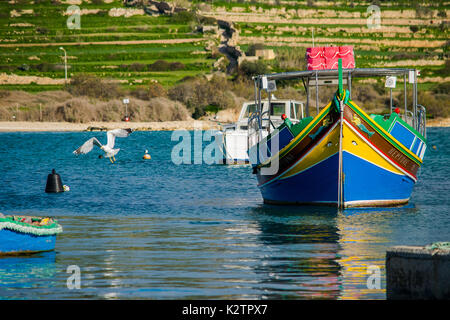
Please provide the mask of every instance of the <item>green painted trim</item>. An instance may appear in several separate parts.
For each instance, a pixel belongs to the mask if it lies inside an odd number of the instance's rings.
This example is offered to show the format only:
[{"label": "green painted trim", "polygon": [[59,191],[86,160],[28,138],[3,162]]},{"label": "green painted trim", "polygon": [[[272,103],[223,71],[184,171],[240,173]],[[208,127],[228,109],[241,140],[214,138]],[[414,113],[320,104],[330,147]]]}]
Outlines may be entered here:
[{"label": "green painted trim", "polygon": [[331,108],[331,103],[329,103],[329,105],[323,109],[324,113],[320,114],[305,127],[299,134],[297,137],[295,137],[293,141],[280,151],[280,158],[281,158],[293,148],[309,134],[309,133],[316,125],[318,123],[327,115],[328,115],[328,112]]},{"label": "green painted trim", "polygon": [[[372,119],[364,113],[361,113],[358,109],[360,108],[355,104],[352,102],[354,101],[349,100],[347,105],[360,116],[368,123],[370,124],[372,122],[378,125],[376,126],[371,125],[372,128],[381,135],[400,151],[420,166],[422,162],[417,156],[404,146],[391,139],[395,137],[393,137],[386,131],[373,119]],[[382,130],[378,129],[379,126]],[[414,157],[415,155],[417,159]],[[385,132],[381,131],[384,130]]]},{"label": "green painted trim", "polygon": [[[375,117],[370,116],[374,121],[389,133],[390,133],[392,129],[396,122],[398,122],[405,126],[405,127],[413,133],[421,140],[425,143],[427,142],[426,138],[415,129],[402,119],[401,116],[397,115],[396,113],[392,113],[388,119],[384,121],[384,117],[381,115],[372,115]],[[389,128],[386,128],[387,124],[389,124]]]},{"label": "green painted trim", "polygon": [[15,221],[13,217],[7,217],[3,218],[0,218],[0,230],[5,229],[11,230],[13,231],[25,233],[42,236],[45,235],[54,235],[62,232],[62,228],[55,220],[52,224],[43,226],[38,226],[32,225],[28,223],[24,223],[19,221]]},{"label": "green painted trim", "polygon": [[410,130],[418,137],[424,142],[426,143],[426,138],[421,135],[418,131],[403,120],[399,115],[395,114],[396,123],[397,122],[398,122],[402,124],[408,129]]},{"label": "green painted trim", "polygon": [[340,57],[338,60],[338,77],[339,75],[338,82],[339,80],[338,84],[339,96],[342,97],[343,95],[344,90],[343,89],[343,81],[342,64],[342,60]]},{"label": "green painted trim", "polygon": [[[296,137],[294,137],[292,141],[276,154],[279,155],[279,159],[283,158],[286,154],[302,141],[304,137],[306,137],[309,133],[324,117],[328,115],[328,114],[331,109],[332,103],[330,102],[316,117],[316,118],[311,121]],[[270,164],[271,160],[274,156],[275,155],[271,155],[271,157],[265,162],[258,165],[257,168],[259,168],[267,165]]]}]

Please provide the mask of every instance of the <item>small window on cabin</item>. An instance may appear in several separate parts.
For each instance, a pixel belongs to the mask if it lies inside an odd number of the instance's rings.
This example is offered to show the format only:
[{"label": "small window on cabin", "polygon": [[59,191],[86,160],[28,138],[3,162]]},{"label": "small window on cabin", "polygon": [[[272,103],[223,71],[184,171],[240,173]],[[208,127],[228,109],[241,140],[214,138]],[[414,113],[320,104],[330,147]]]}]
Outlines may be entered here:
[{"label": "small window on cabin", "polygon": [[272,106],[271,115],[276,116],[280,116],[284,114],[285,112],[285,103],[272,103],[271,106]]},{"label": "small window on cabin", "polygon": [[295,107],[297,118],[298,119],[302,119],[303,117],[302,110],[303,112],[302,107],[302,105],[298,103],[295,103]]},{"label": "small window on cabin", "polygon": [[246,111],[244,115],[244,118],[248,118],[250,117],[252,113],[256,112],[256,105],[254,104],[250,104],[248,105],[247,106]]},{"label": "small window on cabin", "polygon": [[298,118],[298,114],[295,109],[295,105],[292,101],[290,104],[290,118],[292,119],[296,119]]}]

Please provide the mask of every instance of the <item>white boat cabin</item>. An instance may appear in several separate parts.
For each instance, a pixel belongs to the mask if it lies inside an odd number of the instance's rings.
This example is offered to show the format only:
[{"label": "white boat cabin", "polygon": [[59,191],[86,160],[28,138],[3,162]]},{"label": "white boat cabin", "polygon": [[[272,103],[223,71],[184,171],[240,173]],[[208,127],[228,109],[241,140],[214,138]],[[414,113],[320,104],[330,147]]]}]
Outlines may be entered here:
[{"label": "white boat cabin", "polygon": [[[235,123],[222,126],[222,130],[216,134],[216,140],[223,154],[224,163],[228,164],[239,163],[248,163],[248,119],[257,110],[255,102],[244,102],[237,122]],[[281,116],[284,114],[290,119],[293,124],[298,123],[306,115],[303,103],[295,100],[283,99],[274,99],[270,101],[270,118],[269,115],[269,101],[265,100],[261,101],[262,105],[262,126],[269,129],[271,131],[283,123]],[[269,117],[273,125],[269,127]],[[268,135],[268,130],[264,131],[263,135]]]},{"label": "white boat cabin", "polygon": [[[292,123],[296,123],[305,117],[305,109],[303,103],[295,100],[273,99],[271,102],[271,106],[270,119],[275,126],[276,127],[284,121],[280,118],[284,114],[290,119]],[[229,125],[223,125],[223,131],[234,130],[239,130],[248,131],[248,120],[252,113],[258,111],[254,101],[251,102],[245,102],[242,108],[237,122]],[[267,127],[268,121],[269,100],[261,100],[262,106],[263,127]]]}]

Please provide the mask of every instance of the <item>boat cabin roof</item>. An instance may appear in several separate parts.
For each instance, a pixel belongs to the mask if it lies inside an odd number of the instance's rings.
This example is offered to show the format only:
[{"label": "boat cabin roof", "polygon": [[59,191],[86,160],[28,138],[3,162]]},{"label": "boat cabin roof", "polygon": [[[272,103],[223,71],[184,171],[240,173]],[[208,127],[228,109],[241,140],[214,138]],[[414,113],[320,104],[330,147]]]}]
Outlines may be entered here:
[{"label": "boat cabin roof", "polygon": [[[331,69],[329,70],[310,70],[298,71],[286,72],[262,75],[257,76],[256,78],[260,78],[265,77],[269,80],[284,80],[306,78],[315,78],[317,74],[318,79],[336,79],[338,76],[338,69]],[[408,76],[410,71],[415,71],[415,69],[391,68],[355,68],[353,69],[343,69],[343,74],[346,75],[350,74],[353,77],[360,77],[362,78],[369,77],[402,76]]]}]

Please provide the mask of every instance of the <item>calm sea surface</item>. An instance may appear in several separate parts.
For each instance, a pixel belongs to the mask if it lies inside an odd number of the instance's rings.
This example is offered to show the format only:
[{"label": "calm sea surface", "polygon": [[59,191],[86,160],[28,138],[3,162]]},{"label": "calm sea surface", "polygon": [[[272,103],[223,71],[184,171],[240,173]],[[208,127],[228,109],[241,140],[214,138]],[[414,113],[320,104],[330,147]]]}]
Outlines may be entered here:
[{"label": "calm sea surface", "polygon": [[[0,133],[0,213],[54,216],[65,229],[57,238],[55,252],[23,257],[0,258],[0,299],[262,299],[385,299],[385,251],[392,245],[424,245],[436,241],[450,241],[450,128],[433,128],[428,131],[429,145],[424,164],[409,205],[400,208],[382,209],[357,209],[340,212],[333,208],[272,206],[264,205],[249,166],[189,165],[174,165],[171,160],[171,150],[178,141],[171,141],[171,132],[135,132],[128,138],[115,140],[120,149],[115,165],[99,157],[99,148],[84,156],[76,157],[71,152],[89,137],[97,136],[101,142],[106,141],[106,133]],[[70,192],[49,195],[44,192],[47,176],[53,168],[60,174],[63,182],[71,188]],[[81,269],[81,289],[67,289],[67,267],[75,264]],[[381,289],[367,289],[368,266],[379,266],[381,274]],[[145,149],[149,149],[153,160],[141,160]]]}]

